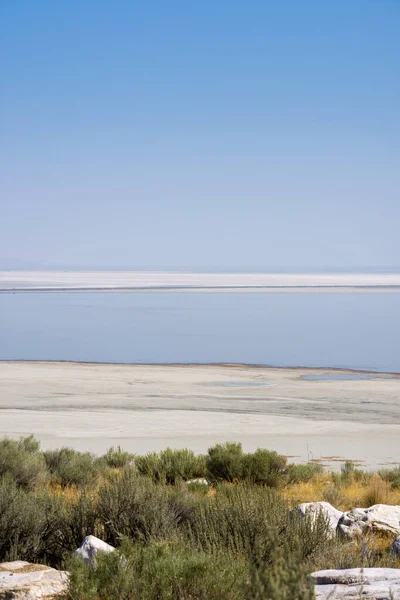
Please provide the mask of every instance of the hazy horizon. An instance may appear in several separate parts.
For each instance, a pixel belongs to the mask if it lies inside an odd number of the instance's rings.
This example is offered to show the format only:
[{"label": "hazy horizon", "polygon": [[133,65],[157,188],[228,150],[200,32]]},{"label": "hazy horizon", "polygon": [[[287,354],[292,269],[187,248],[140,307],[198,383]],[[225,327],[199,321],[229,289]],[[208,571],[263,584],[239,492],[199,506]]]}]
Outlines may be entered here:
[{"label": "hazy horizon", "polygon": [[400,273],[400,266],[392,265],[382,265],[374,266],[360,265],[319,267],[266,265],[267,266],[242,266],[238,267],[223,265],[205,265],[201,266],[179,265],[155,265],[151,267],[143,265],[118,265],[105,267],[90,265],[34,264],[23,261],[17,261],[3,262],[0,257],[0,271],[38,272],[42,271],[47,272],[61,272],[65,271],[78,272],[158,272],[215,273],[280,273],[284,274],[319,273]]}]

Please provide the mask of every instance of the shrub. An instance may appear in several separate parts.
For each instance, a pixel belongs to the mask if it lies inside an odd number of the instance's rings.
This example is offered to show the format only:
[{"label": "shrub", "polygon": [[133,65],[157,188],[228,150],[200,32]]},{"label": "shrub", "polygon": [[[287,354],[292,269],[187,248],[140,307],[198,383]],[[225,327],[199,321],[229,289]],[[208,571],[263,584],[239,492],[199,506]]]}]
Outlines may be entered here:
[{"label": "shrub", "polygon": [[93,535],[102,536],[103,530],[96,511],[96,497],[84,491],[76,494],[73,498],[67,497],[63,494],[53,497],[53,522],[55,525],[55,534],[50,537],[46,547],[48,551],[48,560],[52,566],[59,567],[65,554],[75,550],[81,545],[83,539],[88,535]]},{"label": "shrub", "polygon": [[228,442],[223,444],[218,444],[209,448],[206,463],[208,474],[211,480],[215,482],[221,481],[230,482],[230,483],[239,481],[265,485],[272,487],[278,487],[284,483],[284,477],[286,470],[286,457],[280,455],[276,452],[265,449],[258,449],[253,453],[244,454],[241,443]]},{"label": "shrub", "polygon": [[46,466],[43,456],[39,451],[39,443],[31,436],[26,438],[22,438],[18,441],[13,440],[6,438],[0,440],[0,477],[9,474],[17,485],[26,489],[33,489],[38,483],[46,478]]},{"label": "shrub", "polygon": [[346,499],[345,495],[343,494],[341,490],[333,486],[331,486],[326,488],[323,492],[323,500],[329,502],[333,506],[338,509],[344,506]]},{"label": "shrub", "polygon": [[170,492],[167,487],[154,484],[149,478],[138,475],[132,468],[126,468],[121,476],[113,477],[101,486],[98,493],[97,510],[98,518],[103,526],[106,541],[114,546],[118,545],[122,535],[134,541],[148,542],[153,539],[160,540],[175,536],[178,524],[185,519],[184,512],[179,504],[177,495]]},{"label": "shrub", "polygon": [[25,560],[33,562],[47,561],[47,556],[52,553],[49,547],[52,538],[57,535],[57,521],[52,500],[46,493],[34,494],[19,487],[9,474],[0,480],[0,562],[10,560]]},{"label": "shrub", "polygon": [[315,476],[320,474],[323,472],[323,468],[320,464],[308,463],[306,464],[292,464],[288,466],[287,471],[287,482],[290,484],[294,484],[302,482],[308,482],[312,480]]},{"label": "shrub", "polygon": [[314,585],[307,576],[307,570],[301,556],[298,552],[289,549],[285,543],[282,546],[276,538],[271,540],[270,561],[266,561],[260,548],[255,558],[250,563],[250,576],[245,585],[245,600],[314,600]]},{"label": "shrub", "polygon": [[222,558],[216,558],[188,548],[171,544],[154,542],[147,547],[136,546],[104,556],[99,555],[99,559],[93,569],[76,560],[68,565],[71,575],[69,591],[67,595],[68,600],[128,600],[139,598],[150,600],[221,600],[244,600],[243,591],[245,567]]},{"label": "shrub", "polygon": [[211,498],[205,498],[194,507],[187,524],[188,534],[193,544],[202,550],[218,554],[220,552],[229,553],[233,555],[239,554],[246,556],[255,551],[257,544],[267,544],[271,528],[281,532],[287,525],[289,512],[287,502],[273,490],[269,488],[239,484],[233,486],[224,484],[217,487],[215,496]]},{"label": "shrub", "polygon": [[116,448],[112,447],[108,449],[107,453],[103,457],[104,462],[108,467],[113,468],[123,468],[129,465],[133,462],[134,458],[134,454],[121,450],[123,449],[119,446]]},{"label": "shrub", "polygon": [[156,482],[171,484],[173,485],[180,481],[205,476],[205,458],[202,456],[197,456],[190,450],[186,449],[178,450],[173,450],[169,448],[159,453],[149,453],[136,459],[135,464],[140,474],[150,477]]},{"label": "shrub", "polygon": [[286,458],[273,451],[265,449],[257,449],[254,453],[244,454],[242,458],[242,479],[251,483],[266,485],[272,487],[279,487],[283,482],[283,477],[286,467]]},{"label": "shrub", "polygon": [[400,487],[400,467],[397,467],[393,469],[384,469],[379,471],[379,474],[382,479],[390,483],[392,488],[395,489],[399,489]]},{"label": "shrub", "polygon": [[218,444],[208,449],[208,454],[206,458],[206,465],[208,473],[211,479],[215,481],[222,481],[233,482],[241,479],[243,474],[243,452],[241,443],[227,442],[223,444]]},{"label": "shrub", "polygon": [[102,461],[89,452],[83,453],[79,452],[71,448],[64,447],[59,450],[51,450],[44,452],[44,457],[48,469],[53,477],[60,482],[62,486],[74,485],[79,486],[92,485],[98,476],[102,467]]},{"label": "shrub", "polygon": [[341,470],[341,481],[345,483],[349,483],[352,481],[354,481],[367,483],[371,478],[371,474],[367,473],[361,469],[357,469],[355,463],[349,460],[342,465]]}]

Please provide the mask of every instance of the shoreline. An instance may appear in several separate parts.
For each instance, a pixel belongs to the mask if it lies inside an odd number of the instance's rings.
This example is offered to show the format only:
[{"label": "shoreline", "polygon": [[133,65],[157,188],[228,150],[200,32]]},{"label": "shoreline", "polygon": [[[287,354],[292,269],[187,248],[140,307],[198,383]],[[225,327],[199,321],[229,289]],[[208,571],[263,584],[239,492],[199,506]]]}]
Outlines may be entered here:
[{"label": "shoreline", "polygon": [[98,361],[81,361],[69,360],[47,359],[0,359],[0,364],[35,364],[66,365],[77,366],[81,365],[92,366],[138,367],[159,367],[164,368],[168,367],[181,368],[221,368],[267,370],[298,371],[324,371],[347,374],[354,374],[378,376],[389,376],[395,378],[400,378],[400,372],[390,371],[379,371],[370,369],[340,367],[308,366],[297,365],[295,366],[283,365],[275,365],[259,363],[226,363],[222,362],[200,363],[179,363],[173,362],[169,363],[145,362],[120,362]]},{"label": "shoreline", "polygon": [[[337,468],[338,462],[329,459],[336,456],[364,462],[369,469],[398,460],[400,453],[400,437],[399,374],[334,368],[268,367],[259,365],[221,364],[129,364],[7,360],[0,362],[0,437],[7,435],[14,438],[33,433],[46,449],[66,446],[102,454],[111,446],[123,445],[130,452],[144,453],[169,447],[178,448],[187,447],[200,454],[213,444],[233,440],[242,442],[245,451],[253,451],[259,446],[284,454],[296,455],[301,463],[313,457]],[[305,376],[316,374],[361,374],[361,378],[309,379]]]}]

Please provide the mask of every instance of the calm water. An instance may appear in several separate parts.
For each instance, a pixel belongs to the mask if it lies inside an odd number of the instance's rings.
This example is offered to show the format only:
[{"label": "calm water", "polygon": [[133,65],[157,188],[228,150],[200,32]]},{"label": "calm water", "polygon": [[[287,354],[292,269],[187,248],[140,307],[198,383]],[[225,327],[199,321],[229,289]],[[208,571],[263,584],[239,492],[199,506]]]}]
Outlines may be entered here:
[{"label": "calm water", "polygon": [[400,371],[400,294],[337,294],[179,293],[86,293],[38,294],[0,295],[0,359],[37,359],[118,362],[229,362],[258,363],[283,366],[318,366]]},{"label": "calm water", "polygon": [[390,378],[390,375],[380,376],[382,375],[374,375],[352,374],[340,374],[333,373],[329,374],[307,375],[302,377],[303,380],[316,381],[340,381],[347,380],[351,381],[356,380],[368,380],[375,379]]}]

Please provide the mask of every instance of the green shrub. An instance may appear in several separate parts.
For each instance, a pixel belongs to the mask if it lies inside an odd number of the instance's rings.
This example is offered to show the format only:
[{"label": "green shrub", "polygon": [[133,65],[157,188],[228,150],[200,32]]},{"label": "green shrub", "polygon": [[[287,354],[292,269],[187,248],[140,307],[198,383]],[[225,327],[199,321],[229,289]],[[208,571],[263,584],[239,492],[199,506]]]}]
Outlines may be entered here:
[{"label": "green shrub", "polygon": [[154,542],[147,547],[135,546],[123,551],[100,557],[93,569],[75,560],[67,566],[72,574],[67,600],[131,600],[139,598],[149,600],[234,600],[244,600],[243,590],[245,566],[241,564],[235,564],[222,557],[216,558],[188,548],[171,544]]},{"label": "green shrub", "polygon": [[48,554],[51,554],[51,540],[57,536],[58,522],[55,515],[53,502],[46,492],[34,494],[19,487],[10,475],[0,479],[0,562],[11,560],[25,560],[33,562],[40,562],[47,561]]},{"label": "green shrub", "polygon": [[26,438],[22,438],[18,441],[13,440],[6,438],[0,440],[0,477],[10,475],[17,485],[26,489],[32,489],[40,482],[44,481],[47,474],[45,462],[42,453],[39,452],[39,443],[31,436]]},{"label": "green shrub", "polygon": [[77,451],[71,448],[64,447],[59,450],[50,450],[43,453],[47,467],[53,477],[60,482],[62,486],[74,485],[79,486],[92,485],[98,477],[103,466],[102,461],[89,452],[83,453]]},{"label": "green shrub", "polygon": [[206,466],[209,477],[214,481],[221,481],[232,482],[240,480],[243,474],[243,451],[241,443],[227,442],[223,444],[218,444],[208,449],[208,454],[206,458]]},{"label": "green shrub", "polygon": [[244,454],[242,458],[242,479],[250,483],[261,484],[273,487],[278,487],[283,484],[284,480],[283,476],[286,468],[286,458],[280,455],[276,452],[265,449],[257,449],[254,453]]},{"label": "green shrub", "polygon": [[306,482],[310,481],[313,477],[323,472],[323,468],[320,464],[308,463],[306,464],[292,464],[288,465],[287,470],[287,483],[294,484],[302,482]]},{"label": "green shrub", "polygon": [[173,485],[180,481],[191,480],[189,479],[205,476],[205,460],[204,456],[194,454],[193,451],[187,449],[175,450],[169,448],[159,453],[152,452],[136,458],[135,464],[140,474],[147,476],[152,478],[154,482],[165,483]]},{"label": "green shrub", "polygon": [[270,556],[266,561],[261,548],[257,551],[255,558],[250,562],[250,576],[244,587],[246,600],[314,600],[314,585],[308,577],[307,569],[299,553],[290,549],[286,543],[281,544],[277,538],[271,539]]},{"label": "green shrub", "polygon": [[397,467],[393,469],[383,469],[379,471],[379,474],[382,479],[390,483],[392,488],[395,489],[399,489],[400,487],[400,467]]},{"label": "green shrub", "polygon": [[289,518],[288,506],[285,500],[273,490],[269,488],[244,484],[228,485],[217,485],[215,497],[203,499],[195,505],[187,523],[188,535],[194,545],[204,551],[218,554],[220,552],[235,555],[239,554],[246,556],[254,551],[258,544],[266,544],[269,539],[271,528],[281,531],[287,526]]},{"label": "green shrub", "polygon": [[114,546],[118,545],[121,536],[127,536],[130,540],[148,542],[153,539],[160,540],[174,537],[180,522],[186,519],[185,513],[186,507],[179,504],[179,492],[172,493],[166,486],[156,485],[149,478],[138,475],[133,468],[126,468],[121,476],[112,477],[101,486],[98,493],[97,508],[97,514],[100,522],[104,527],[105,540]]},{"label": "green shrub", "polygon": [[244,454],[241,443],[228,442],[223,444],[218,444],[209,448],[206,463],[208,475],[211,480],[215,482],[239,482],[239,481],[276,487],[283,485],[286,471],[286,457],[280,455],[276,452],[265,449],[258,449],[253,453]]},{"label": "green shrub", "polygon": [[103,457],[104,462],[108,467],[113,468],[123,468],[133,463],[134,458],[134,454],[121,450],[123,449],[119,446],[116,448],[112,447],[108,449],[107,453]]},{"label": "green shrub", "polygon": [[267,557],[271,549],[271,540],[279,539],[287,544],[293,551],[301,548],[302,558],[307,559],[320,552],[329,544],[329,529],[327,521],[321,516],[314,521],[310,516],[302,517],[295,511],[290,511],[288,503],[272,488],[243,484],[218,486],[214,497],[204,499],[195,506],[187,522],[188,535],[194,545],[205,551],[217,554],[221,552],[229,554],[236,558],[238,554],[243,557],[252,556],[261,548]]},{"label": "green shrub", "polygon": [[334,486],[330,486],[323,490],[323,500],[329,503],[336,508],[339,509],[345,504],[346,498],[342,491],[340,487],[339,488]]},{"label": "green shrub", "polygon": [[358,469],[353,461],[348,460],[342,465],[341,470],[341,482],[348,483],[352,481],[358,481],[358,482],[362,481],[367,484],[371,479],[372,475],[366,472],[361,469]]},{"label": "green shrub", "polygon": [[61,494],[53,498],[53,522],[55,525],[55,535],[50,536],[47,546],[48,554],[48,561],[53,566],[59,567],[65,554],[75,550],[81,545],[83,539],[88,535],[95,535],[102,538],[103,532],[103,528],[98,517],[96,509],[96,497],[82,490],[72,499]]}]

